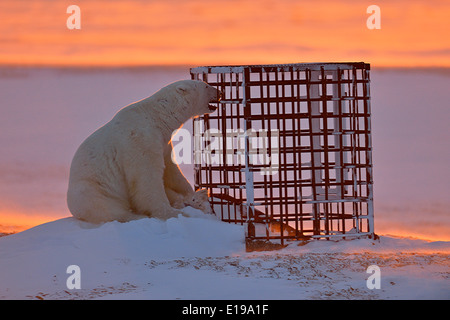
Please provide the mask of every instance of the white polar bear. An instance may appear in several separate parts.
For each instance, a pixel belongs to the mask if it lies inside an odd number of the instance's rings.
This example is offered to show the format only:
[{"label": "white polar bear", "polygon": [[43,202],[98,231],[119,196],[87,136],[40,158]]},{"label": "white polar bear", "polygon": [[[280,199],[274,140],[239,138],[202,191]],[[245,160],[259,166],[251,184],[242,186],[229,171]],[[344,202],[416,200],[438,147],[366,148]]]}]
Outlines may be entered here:
[{"label": "white polar bear", "polygon": [[190,206],[196,209],[203,211],[204,213],[213,214],[212,208],[208,200],[209,197],[207,189],[202,189],[198,190],[193,194],[188,195],[183,197],[180,193],[176,193],[171,189],[166,189],[166,193],[168,197],[169,201],[174,208],[180,209],[185,207]]},{"label": "white polar bear", "polygon": [[171,155],[172,150],[171,137],[174,131],[181,127],[189,118],[216,111],[217,107],[209,104],[220,100],[220,91],[201,81],[183,80],[168,85],[149,97],[121,109],[112,120],[97,130],[82,143],[76,152],[71,164],[67,200],[68,207],[73,216],[79,219],[95,223],[117,220],[123,222],[147,216],[165,219],[178,216],[182,212],[170,205],[176,205],[180,209],[180,201],[185,205],[196,205],[191,200],[204,197],[202,193],[196,194],[180,170],[177,164],[172,162]]}]

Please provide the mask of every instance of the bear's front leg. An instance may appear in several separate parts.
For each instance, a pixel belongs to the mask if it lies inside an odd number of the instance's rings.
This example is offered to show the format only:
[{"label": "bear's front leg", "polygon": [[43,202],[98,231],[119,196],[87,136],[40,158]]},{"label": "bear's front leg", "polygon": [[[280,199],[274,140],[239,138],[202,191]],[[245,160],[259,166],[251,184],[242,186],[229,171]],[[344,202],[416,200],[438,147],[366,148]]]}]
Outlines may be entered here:
[{"label": "bear's front leg", "polygon": [[[172,194],[174,195],[174,198],[182,198],[182,200],[189,198],[195,193],[191,185],[181,171],[177,163],[174,162],[172,158],[172,153],[173,147],[171,142],[165,147],[164,154],[164,160],[165,168],[163,177],[166,190],[169,190],[168,194]],[[170,195],[169,196],[169,200],[171,200]],[[170,202],[173,203],[173,201]]]}]

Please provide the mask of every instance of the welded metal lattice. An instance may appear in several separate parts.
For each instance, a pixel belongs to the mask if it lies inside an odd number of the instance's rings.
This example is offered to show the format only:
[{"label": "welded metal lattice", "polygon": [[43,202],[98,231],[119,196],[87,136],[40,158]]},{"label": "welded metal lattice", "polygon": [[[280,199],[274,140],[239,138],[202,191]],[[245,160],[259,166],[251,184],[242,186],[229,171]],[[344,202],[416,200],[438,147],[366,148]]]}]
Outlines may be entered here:
[{"label": "welded metal lattice", "polygon": [[223,221],[247,225],[247,243],[261,240],[284,245],[288,239],[329,238],[374,235],[373,219],[372,160],[369,77],[370,65],[362,63],[304,63],[300,64],[200,67],[191,69],[192,79],[202,80],[222,91],[223,95],[217,112],[194,119],[195,188],[209,188],[211,202],[216,213],[220,215]]}]

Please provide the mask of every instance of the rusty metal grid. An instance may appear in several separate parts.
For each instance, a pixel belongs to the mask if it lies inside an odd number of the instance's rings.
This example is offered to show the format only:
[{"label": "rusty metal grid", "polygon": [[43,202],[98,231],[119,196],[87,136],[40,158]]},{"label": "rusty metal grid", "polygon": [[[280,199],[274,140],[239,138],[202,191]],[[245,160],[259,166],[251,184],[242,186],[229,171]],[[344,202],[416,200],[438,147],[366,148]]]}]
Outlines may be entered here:
[{"label": "rusty metal grid", "polygon": [[221,90],[223,95],[217,112],[194,119],[195,188],[209,188],[210,200],[216,212],[224,221],[246,225],[248,242],[259,240],[283,244],[288,240],[297,240],[315,238],[336,238],[374,235],[371,124],[370,99],[370,65],[363,63],[306,63],[302,64],[200,67],[191,69],[191,79],[202,80]]}]

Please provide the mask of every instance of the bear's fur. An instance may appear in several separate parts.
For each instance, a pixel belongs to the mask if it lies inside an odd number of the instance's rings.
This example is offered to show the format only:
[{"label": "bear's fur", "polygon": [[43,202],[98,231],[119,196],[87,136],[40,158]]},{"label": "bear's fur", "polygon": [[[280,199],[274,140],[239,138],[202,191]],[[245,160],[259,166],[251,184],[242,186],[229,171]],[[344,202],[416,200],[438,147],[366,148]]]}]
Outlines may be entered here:
[{"label": "bear's fur", "polygon": [[190,118],[215,111],[216,107],[209,103],[220,101],[220,91],[201,81],[183,80],[168,85],[149,97],[121,109],[112,120],[97,130],[82,143],[76,152],[71,164],[67,200],[68,207],[73,216],[79,219],[95,223],[111,221],[129,221],[145,216],[166,219],[177,216],[182,213],[180,203],[187,206],[194,199],[203,198],[200,192],[197,196],[177,165],[171,160],[172,145],[170,141],[174,131]]},{"label": "bear's fur", "polygon": [[190,206],[196,209],[198,209],[206,213],[212,214],[213,212],[210,204],[208,200],[209,195],[208,194],[207,189],[201,189],[192,194],[187,196],[183,196],[178,193],[176,193],[171,190],[166,189],[166,191],[170,204],[175,208],[181,209],[187,206]]}]

